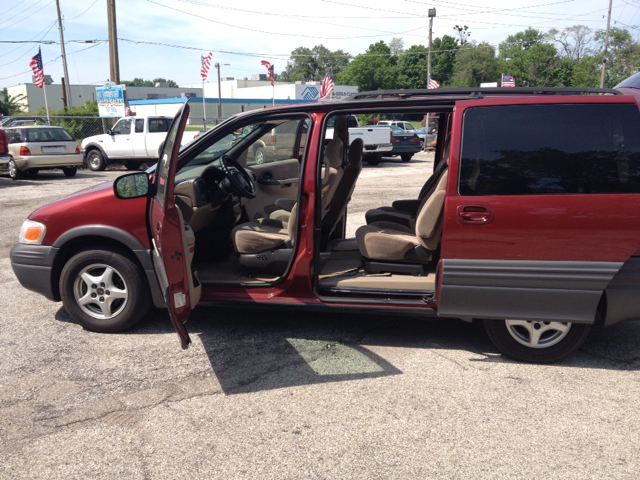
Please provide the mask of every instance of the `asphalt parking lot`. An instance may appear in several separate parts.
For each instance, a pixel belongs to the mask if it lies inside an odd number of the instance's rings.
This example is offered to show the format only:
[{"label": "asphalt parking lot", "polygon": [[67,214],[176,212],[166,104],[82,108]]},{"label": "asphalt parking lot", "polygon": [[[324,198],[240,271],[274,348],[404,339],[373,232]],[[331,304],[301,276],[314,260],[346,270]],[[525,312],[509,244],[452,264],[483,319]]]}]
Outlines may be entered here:
[{"label": "asphalt parking lot", "polygon": [[[498,355],[480,324],[387,316],[295,313],[285,311],[196,308],[188,325],[194,344],[183,352],[165,312],[156,311],[127,333],[111,335],[91,333],[72,323],[60,303],[53,303],[20,287],[11,270],[8,257],[23,219],[37,207],[78,190],[115,177],[124,172],[82,172],[70,180],[60,172],[43,172],[19,183],[0,175],[0,456],[0,478],[255,479],[309,479],[541,478],[576,479],[599,478],[636,479],[640,470],[640,321],[594,331],[580,352],[557,364],[544,366],[515,363]],[[408,164],[393,159],[362,171],[350,208],[349,231],[353,232],[367,209],[379,206],[382,198],[410,198],[418,192],[431,168],[431,155],[419,154]]]}]

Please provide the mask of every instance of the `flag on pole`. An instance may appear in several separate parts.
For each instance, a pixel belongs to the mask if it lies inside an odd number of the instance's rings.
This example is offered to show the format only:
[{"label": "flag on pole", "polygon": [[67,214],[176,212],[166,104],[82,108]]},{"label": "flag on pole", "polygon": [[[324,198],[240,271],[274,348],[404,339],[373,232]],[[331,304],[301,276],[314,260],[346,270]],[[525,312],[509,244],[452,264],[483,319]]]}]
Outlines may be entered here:
[{"label": "flag on pole", "polygon": [[322,82],[319,95],[319,101],[324,100],[329,98],[334,88],[334,84],[332,78],[332,68],[330,68],[328,73],[325,76]]},{"label": "flag on pole", "polygon": [[30,66],[33,71],[35,79],[35,84],[40,88],[44,88],[44,77],[43,66],[41,50],[39,46],[39,51],[37,55],[31,58]]},{"label": "flag on pole", "polygon": [[440,83],[435,80],[431,77],[429,75],[428,89],[434,89],[439,88],[440,84]]},{"label": "flag on pole", "polygon": [[212,56],[212,52],[211,52],[205,57],[206,56],[201,56],[201,74],[203,81],[206,80],[211,63]]},{"label": "flag on pole", "polygon": [[506,74],[502,74],[502,79],[501,86],[504,87],[515,87],[515,80],[513,76]]},{"label": "flag on pole", "polygon": [[269,76],[270,82],[271,80],[271,85],[274,86],[274,81],[275,77],[274,72],[274,65],[270,64],[268,61],[262,60],[261,63],[263,65],[267,68]]}]

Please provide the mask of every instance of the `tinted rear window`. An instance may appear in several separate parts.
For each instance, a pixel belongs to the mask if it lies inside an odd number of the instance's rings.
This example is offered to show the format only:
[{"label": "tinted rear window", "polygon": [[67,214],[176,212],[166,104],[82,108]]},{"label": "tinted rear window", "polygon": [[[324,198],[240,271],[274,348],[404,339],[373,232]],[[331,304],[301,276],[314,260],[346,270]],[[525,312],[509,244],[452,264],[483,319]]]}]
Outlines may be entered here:
[{"label": "tinted rear window", "polygon": [[172,121],[172,119],[168,118],[150,118],[149,121],[149,133],[159,133],[168,132]]},{"label": "tinted rear window", "polygon": [[635,104],[577,105],[557,104],[553,105],[523,105],[473,108],[466,111],[464,116],[459,188],[460,195],[517,195],[552,194],[640,193],[640,112]]},{"label": "tinted rear window", "polygon": [[41,142],[64,141],[74,141],[73,137],[65,130],[61,128],[54,128],[44,127],[42,128],[28,128],[11,130],[8,132],[9,142],[10,143]]}]

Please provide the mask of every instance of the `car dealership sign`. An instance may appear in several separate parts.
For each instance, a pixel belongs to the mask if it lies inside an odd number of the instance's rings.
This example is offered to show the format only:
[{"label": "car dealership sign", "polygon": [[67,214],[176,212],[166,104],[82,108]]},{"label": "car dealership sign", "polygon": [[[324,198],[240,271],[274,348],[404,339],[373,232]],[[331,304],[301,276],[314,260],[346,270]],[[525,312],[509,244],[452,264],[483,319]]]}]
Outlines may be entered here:
[{"label": "car dealership sign", "polygon": [[125,117],[125,105],[122,85],[117,85],[108,81],[101,87],[96,87],[97,100],[100,117]]}]

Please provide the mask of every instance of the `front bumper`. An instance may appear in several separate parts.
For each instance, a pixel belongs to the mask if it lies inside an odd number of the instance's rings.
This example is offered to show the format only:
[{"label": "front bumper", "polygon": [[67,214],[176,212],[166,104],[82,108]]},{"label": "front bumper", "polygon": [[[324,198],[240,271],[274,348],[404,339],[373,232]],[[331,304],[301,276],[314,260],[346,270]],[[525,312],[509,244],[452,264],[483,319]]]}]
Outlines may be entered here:
[{"label": "front bumper", "polygon": [[21,285],[29,290],[33,291],[42,295],[52,301],[60,301],[57,289],[54,289],[52,276],[55,257],[60,250],[51,246],[37,245],[17,244],[12,249],[10,253],[10,259],[12,268]]},{"label": "front bumper", "polygon": [[0,154],[0,171],[8,171],[9,169],[9,162],[11,158],[11,156],[6,154]]}]

